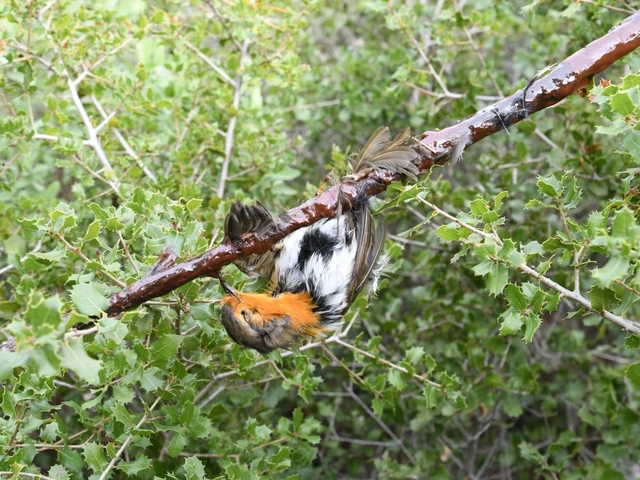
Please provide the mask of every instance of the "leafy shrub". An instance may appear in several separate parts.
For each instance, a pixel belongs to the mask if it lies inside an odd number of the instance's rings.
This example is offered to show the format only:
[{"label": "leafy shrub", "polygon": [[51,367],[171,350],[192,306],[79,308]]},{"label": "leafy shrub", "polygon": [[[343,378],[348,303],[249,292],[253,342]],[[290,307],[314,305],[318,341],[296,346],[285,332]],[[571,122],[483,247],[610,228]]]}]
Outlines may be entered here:
[{"label": "leafy shrub", "polygon": [[[373,206],[392,232],[386,246],[393,260],[378,297],[353,304],[341,335],[264,357],[231,343],[217,320],[218,282],[202,278],[116,318],[90,319],[106,308],[108,296],[145,275],[168,244],[184,259],[198,255],[221,239],[222,218],[233,201],[258,199],[276,213],[313,196],[329,166],[338,170],[376,127],[431,129],[446,126],[522,86],[544,65],[558,61],[607,32],[629,9],[626,2],[457,2],[378,2],[232,2],[12,0],[0,5],[0,152],[0,249],[0,319],[16,350],[1,350],[0,476],[43,473],[52,478],[158,477],[177,478],[517,478],[623,478],[638,475],[640,339],[621,330],[625,322],[639,318],[638,125],[640,62],[635,53],[617,63],[586,99],[571,99],[469,149],[459,165],[436,169],[415,185],[395,185]],[[260,289],[231,266],[224,273],[237,288]]]}]

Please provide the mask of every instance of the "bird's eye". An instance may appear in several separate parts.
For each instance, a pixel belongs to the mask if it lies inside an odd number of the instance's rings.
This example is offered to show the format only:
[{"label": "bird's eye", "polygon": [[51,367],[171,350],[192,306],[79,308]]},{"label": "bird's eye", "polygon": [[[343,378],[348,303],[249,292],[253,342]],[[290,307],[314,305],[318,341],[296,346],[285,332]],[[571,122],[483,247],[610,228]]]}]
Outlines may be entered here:
[{"label": "bird's eye", "polygon": [[242,309],[241,314],[245,321],[249,322],[250,318],[250,317],[249,313],[245,310],[243,310]]}]

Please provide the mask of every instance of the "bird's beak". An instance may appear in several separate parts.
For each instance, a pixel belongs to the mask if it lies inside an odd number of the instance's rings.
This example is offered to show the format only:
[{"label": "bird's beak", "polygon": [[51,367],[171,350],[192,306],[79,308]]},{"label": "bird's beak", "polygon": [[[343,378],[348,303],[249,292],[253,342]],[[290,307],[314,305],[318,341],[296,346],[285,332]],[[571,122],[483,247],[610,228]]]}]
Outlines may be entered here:
[{"label": "bird's beak", "polygon": [[224,279],[220,273],[221,272],[217,272],[216,276],[219,280],[222,287],[226,294],[234,296],[237,300],[241,300],[240,299],[236,290],[231,287]]}]

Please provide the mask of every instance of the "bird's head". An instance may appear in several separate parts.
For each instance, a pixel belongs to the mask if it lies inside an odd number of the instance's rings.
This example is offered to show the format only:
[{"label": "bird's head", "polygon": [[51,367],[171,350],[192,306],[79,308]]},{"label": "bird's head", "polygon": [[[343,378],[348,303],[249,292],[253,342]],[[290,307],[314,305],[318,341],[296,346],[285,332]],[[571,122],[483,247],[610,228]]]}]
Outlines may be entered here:
[{"label": "bird's head", "polygon": [[221,310],[221,321],[227,332],[232,339],[243,346],[255,349],[261,353],[268,353],[278,348],[286,348],[290,347],[303,336],[315,336],[326,330],[319,324],[319,315],[313,311],[314,307],[311,297],[305,292],[297,294],[285,293],[274,297],[267,293],[243,293],[237,291],[219,276],[225,294],[220,304]]}]

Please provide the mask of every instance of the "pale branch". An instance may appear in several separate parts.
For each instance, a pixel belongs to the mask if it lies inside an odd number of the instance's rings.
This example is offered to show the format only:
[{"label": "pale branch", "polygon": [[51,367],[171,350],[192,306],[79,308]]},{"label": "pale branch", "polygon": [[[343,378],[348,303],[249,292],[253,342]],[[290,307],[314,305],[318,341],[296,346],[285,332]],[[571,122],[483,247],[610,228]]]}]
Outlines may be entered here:
[{"label": "pale branch", "polygon": [[[532,114],[554,105],[571,95],[586,88],[593,77],[610,66],[616,61],[640,46],[640,13],[636,13],[601,37],[569,57],[542,78],[536,79],[524,88],[456,124],[437,132],[428,131],[423,134],[422,140],[412,145],[419,155],[416,163],[421,172],[427,172],[435,165],[441,164],[451,157],[458,158],[464,149],[486,137],[527,118]],[[351,208],[356,195],[374,196],[383,192],[394,181],[404,180],[404,176],[382,169],[375,169],[353,179],[346,179],[342,184],[328,189],[305,203],[286,212],[276,219],[277,231],[262,236],[246,235],[241,242],[235,243],[226,238],[217,246],[201,255],[145,277],[111,296],[107,315],[114,316],[149,300],[166,294],[199,277],[210,277],[226,265],[243,256],[267,252],[283,238],[296,230],[310,225],[321,219],[334,217],[340,208],[345,211]]]},{"label": "pale branch", "polygon": [[[99,478],[99,480],[103,480],[107,478],[109,474],[119,460],[122,455],[126,449],[133,439],[135,433],[131,433],[126,439],[109,463]],[[136,431],[147,421],[151,413],[159,403],[162,397],[158,396],[154,402],[150,407],[147,413],[144,414],[140,421],[136,425],[133,430]]]},{"label": "pale branch", "polygon": [[[67,75],[67,85],[73,102],[86,128],[90,144],[94,150],[99,160],[105,168],[115,175],[115,171],[111,165],[103,149],[100,141],[97,135],[97,130],[93,125],[83,104],[78,94],[77,86],[78,82],[73,80]],[[115,192],[119,194],[119,181],[117,178],[113,181],[108,181],[108,184],[112,187]]]},{"label": "pale branch", "polygon": [[[157,179],[154,173],[144,164],[118,129],[114,127],[113,132],[127,154],[134,159],[136,163],[151,180],[155,183],[157,183]],[[94,105],[103,118],[103,122],[95,129],[100,132],[102,125],[106,123],[118,112],[114,111],[108,115],[95,95],[92,95],[91,98]]]},{"label": "pale branch", "polygon": [[379,416],[375,414],[367,404],[361,400],[351,387],[345,384],[345,389],[350,395],[353,400],[383,429],[392,439],[392,440],[398,444],[403,452],[413,465],[417,465],[416,459],[409,451],[404,444],[404,443],[386,424]]},{"label": "pale branch", "polygon": [[77,164],[86,170],[89,174],[107,185],[111,189],[113,190],[116,195],[118,195],[118,191],[114,187],[109,181],[98,173],[94,171],[90,168],[79,158],[77,154],[72,154],[71,157]]},{"label": "pale branch", "polygon": [[[579,283],[576,283],[573,291],[566,288],[530,267],[525,262],[515,267],[520,271],[534,278],[549,288],[559,293],[562,297],[573,301],[581,307],[610,321],[630,332],[635,334],[640,335],[640,322],[624,318],[609,311],[605,310],[600,311],[594,308],[589,300],[581,295],[579,291]],[[481,236],[490,239],[500,246],[504,243],[499,236],[494,232],[489,233],[476,228],[469,224],[449,214],[435,205],[423,199],[416,197],[417,200],[430,208],[436,213]]]},{"label": "pale branch", "polygon": [[250,42],[246,39],[243,44],[239,64],[239,71],[234,88],[234,95],[232,104],[233,110],[233,115],[230,119],[225,138],[225,156],[221,170],[219,184],[217,193],[220,198],[224,197],[225,189],[228,173],[229,166],[234,144],[234,136],[238,115],[238,111],[240,106],[242,82],[243,78],[243,66]]},{"label": "pale branch", "polygon": [[220,67],[216,64],[206,55],[200,50],[188,41],[181,36],[180,37],[184,43],[189,49],[193,51],[211,68],[226,82],[233,87],[236,88],[236,82]]},{"label": "pale branch", "polygon": [[95,326],[90,328],[81,330],[73,330],[64,334],[64,340],[70,340],[97,333],[99,332],[99,326]]}]

